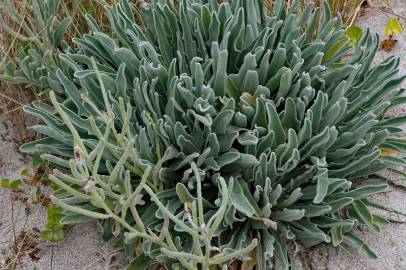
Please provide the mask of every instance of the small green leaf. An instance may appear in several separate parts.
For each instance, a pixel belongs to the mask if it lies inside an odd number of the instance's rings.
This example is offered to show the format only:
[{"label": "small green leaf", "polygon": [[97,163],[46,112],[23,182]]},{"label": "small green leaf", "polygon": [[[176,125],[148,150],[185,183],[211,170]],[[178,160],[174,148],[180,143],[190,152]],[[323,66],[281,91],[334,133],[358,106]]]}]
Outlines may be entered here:
[{"label": "small green leaf", "polygon": [[45,163],[45,161],[39,156],[41,155],[35,155],[34,157],[33,155],[32,162],[32,167],[35,169],[40,167],[44,165]]},{"label": "small green leaf", "polygon": [[9,188],[10,182],[10,180],[6,178],[2,179],[1,178],[0,185],[1,187],[5,188]]},{"label": "small green leaf", "polygon": [[176,186],[176,192],[178,196],[182,203],[192,203],[194,199],[194,198],[189,192],[187,188],[184,184],[180,183],[179,182]]},{"label": "small green leaf", "polygon": [[385,31],[385,35],[390,37],[394,35],[395,34],[399,35],[403,33],[403,28],[400,22],[397,18],[390,18],[388,22]]},{"label": "small green leaf", "polygon": [[49,174],[48,173],[44,173],[41,178],[41,180],[45,181],[49,181]]},{"label": "small green leaf", "polygon": [[22,180],[20,179],[19,179],[12,181],[8,180],[10,179],[5,178],[0,181],[0,186],[7,189],[14,190],[18,190],[22,184]]},{"label": "small green leaf", "polygon": [[20,179],[12,181],[11,181],[9,185],[9,187],[11,190],[15,190],[19,189],[22,184],[22,180]]},{"label": "small green leaf", "polygon": [[61,220],[64,216],[62,208],[52,205],[48,207],[48,214],[47,221],[46,230],[40,233],[41,237],[45,239],[53,242],[60,241],[64,239],[64,235],[63,226],[61,223]]},{"label": "small green leaf", "polygon": [[340,245],[343,241],[344,239],[343,232],[342,234],[343,227],[336,227],[331,229],[331,233],[332,243],[334,247],[336,247]]},{"label": "small green leaf", "polygon": [[47,230],[40,232],[40,235],[42,238],[52,242],[55,242],[60,241],[64,239],[64,233],[63,229],[54,229],[52,230]]},{"label": "small green leaf", "polygon": [[28,177],[30,173],[30,170],[28,169],[23,169],[20,174],[21,176],[25,176]]},{"label": "small green leaf", "polygon": [[349,27],[346,32],[346,35],[350,38],[350,42],[349,43],[354,46],[357,46],[363,35],[363,30],[359,27],[355,25],[354,25],[350,27]]}]

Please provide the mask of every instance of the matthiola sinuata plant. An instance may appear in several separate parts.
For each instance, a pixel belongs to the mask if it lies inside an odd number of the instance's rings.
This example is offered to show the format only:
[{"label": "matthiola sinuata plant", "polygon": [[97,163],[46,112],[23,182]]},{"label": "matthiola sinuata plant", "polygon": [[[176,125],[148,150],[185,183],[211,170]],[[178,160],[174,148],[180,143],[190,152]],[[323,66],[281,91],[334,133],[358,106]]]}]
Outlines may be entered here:
[{"label": "matthiola sinuata plant", "polygon": [[321,9],[310,4],[301,9],[299,0],[287,9],[284,0],[276,0],[271,12],[258,0],[211,1],[198,0],[177,2],[158,0],[142,4],[143,25],[135,24],[132,4],[125,0],[106,8],[112,31],[103,34],[95,20],[86,16],[93,32],[73,40],[76,45],[60,54],[56,67],[44,67],[41,57],[25,56],[25,63],[41,70],[7,69],[9,78],[29,76],[31,80],[45,81],[49,69],[57,78],[46,85],[52,105],[37,101],[25,111],[44,122],[32,128],[46,137],[21,147],[25,153],[41,153],[43,158],[64,170],[55,170],[50,179],[61,188],[52,196],[54,202],[65,209],[63,223],[72,224],[98,219],[103,223],[105,239],[118,237],[129,254],[138,256],[134,263],[145,257],[170,265],[175,269],[226,269],[232,261],[249,259],[256,252],[256,270],[272,269],[276,258],[284,270],[289,268],[288,246],[293,242],[308,247],[327,242],[338,248],[346,244],[362,250],[372,257],[376,256],[352,230],[363,223],[377,232],[388,221],[368,211],[368,195],[386,191],[387,185],[362,185],[362,178],[405,163],[402,158],[381,155],[380,149],[405,150],[406,143],[398,126],[406,121],[405,116],[385,118],[385,112],[405,101],[398,87],[404,78],[397,77],[399,60],[393,57],[375,66],[371,63],[379,45],[378,36],[366,31],[356,49],[351,46],[340,17],[332,18],[327,1]]}]

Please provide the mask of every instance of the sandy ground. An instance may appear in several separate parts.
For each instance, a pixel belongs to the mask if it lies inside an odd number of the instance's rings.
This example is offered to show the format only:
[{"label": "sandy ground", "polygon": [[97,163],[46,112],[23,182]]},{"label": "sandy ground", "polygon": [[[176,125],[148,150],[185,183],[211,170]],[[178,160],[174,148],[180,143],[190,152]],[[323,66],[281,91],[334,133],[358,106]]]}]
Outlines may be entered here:
[{"label": "sandy ground", "polygon": [[[111,244],[103,242],[96,230],[97,223],[90,223],[82,225],[78,225],[68,230],[64,240],[55,244],[51,244],[43,240],[38,240],[37,246],[39,250],[37,253],[39,260],[33,261],[27,252],[21,257],[21,263],[18,269],[59,270],[94,269],[119,269],[124,267],[115,267],[109,266],[109,261],[117,252]],[[393,222],[385,228],[380,235],[366,230],[357,232],[370,246],[376,252],[380,258],[376,260],[370,260],[364,255],[350,250],[346,250],[337,256],[334,250],[326,248],[317,248],[309,252],[314,269],[339,270],[344,269],[367,270],[383,269],[390,270],[406,269],[406,227],[405,218],[392,213],[379,212]],[[33,192],[28,192],[30,198],[28,204],[10,200],[11,193],[0,188],[0,268],[4,269],[10,262],[6,262],[7,258],[13,253],[11,248],[15,240],[22,231],[35,233],[36,228],[43,230],[46,223],[46,208],[30,203],[34,196]],[[7,141],[0,141],[0,179],[5,178],[16,179],[21,178],[20,173],[23,169],[30,167],[29,160],[20,156],[14,144]],[[372,31],[377,32],[382,36],[388,19],[393,16],[390,10],[384,13],[380,7],[381,0],[374,2],[374,7],[367,10],[364,16],[358,19],[357,24],[362,27],[370,27]],[[406,189],[392,186],[390,192],[373,197],[375,201],[400,211],[406,212]],[[393,52],[379,52],[375,61],[380,61],[391,55],[396,55],[404,59],[401,63],[401,72],[406,73],[406,38],[402,37]],[[406,17],[406,0],[401,0],[391,1],[396,13]],[[406,108],[400,108],[396,113],[401,114],[405,112]],[[27,215],[27,205],[31,214]],[[406,21],[402,22],[406,25]]]},{"label": "sandy ground", "polygon": [[[77,225],[67,230],[65,236],[64,240],[53,244],[38,237],[25,237],[35,244],[38,249],[35,253],[39,260],[33,261],[28,254],[31,250],[19,252],[22,254],[21,259],[18,263],[17,269],[25,269],[29,270],[33,269],[44,270],[52,269],[56,270],[97,269],[118,269],[108,266],[109,262],[117,253],[113,246],[108,243],[103,242],[96,229],[97,223],[87,223],[89,224]],[[28,191],[27,185],[23,185],[24,196],[28,197],[28,201],[24,203],[11,200],[11,192],[0,189],[0,269],[4,269],[14,263],[15,251],[11,248],[22,231],[29,233],[35,233],[36,228],[44,231],[47,220],[47,211],[46,207],[31,203],[35,197],[35,193]],[[14,144],[6,141],[0,141],[0,160],[2,164],[0,171],[1,178],[17,179],[21,178],[20,172],[25,168],[30,168],[29,161],[20,157]],[[11,257],[11,261],[6,260]]]}]

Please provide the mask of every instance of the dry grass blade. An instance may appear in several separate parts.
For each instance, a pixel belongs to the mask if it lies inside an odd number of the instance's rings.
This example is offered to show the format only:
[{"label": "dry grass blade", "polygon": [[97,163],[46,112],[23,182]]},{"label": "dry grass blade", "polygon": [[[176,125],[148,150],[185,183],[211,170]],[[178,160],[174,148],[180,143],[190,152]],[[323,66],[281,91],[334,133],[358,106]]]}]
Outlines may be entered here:
[{"label": "dry grass blade", "polygon": [[[354,22],[360,11],[363,4],[365,4],[369,5],[371,1],[365,0],[328,0],[332,13],[335,17],[338,13],[341,15],[343,21],[345,25],[351,26]],[[316,2],[320,7],[323,3],[323,0],[317,0]]]}]

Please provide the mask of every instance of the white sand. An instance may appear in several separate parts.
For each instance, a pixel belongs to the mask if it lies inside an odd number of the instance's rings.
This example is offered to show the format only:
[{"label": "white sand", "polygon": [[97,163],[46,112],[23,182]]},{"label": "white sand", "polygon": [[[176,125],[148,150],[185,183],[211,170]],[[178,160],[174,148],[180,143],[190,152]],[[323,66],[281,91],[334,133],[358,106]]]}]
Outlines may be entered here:
[{"label": "white sand", "polygon": [[[106,268],[106,261],[113,255],[117,253],[113,247],[103,241],[96,230],[96,222],[86,224],[78,225],[66,231],[66,235],[64,240],[53,244],[39,238],[39,260],[34,262],[30,258],[27,254],[22,254],[21,264],[18,264],[17,269],[35,269],[42,270],[51,269],[60,270],[87,269],[91,270],[96,269],[113,269],[112,267]],[[30,199],[26,204],[19,202],[13,202],[10,198],[10,192],[0,188],[0,269],[4,269],[7,265],[5,259],[13,253],[11,247],[14,242],[14,237],[19,235],[21,231],[32,232],[32,228],[35,227],[44,230],[47,219],[47,212],[46,207],[31,204],[30,200],[34,198],[33,192],[28,191],[26,185],[25,192]],[[18,155],[15,147],[12,143],[0,141],[0,160],[4,162],[3,166],[0,170],[0,179],[6,178],[13,179],[21,178],[20,173],[24,168],[29,168],[30,164],[26,162]],[[27,216],[25,212],[26,205],[30,206],[31,214]]]}]

